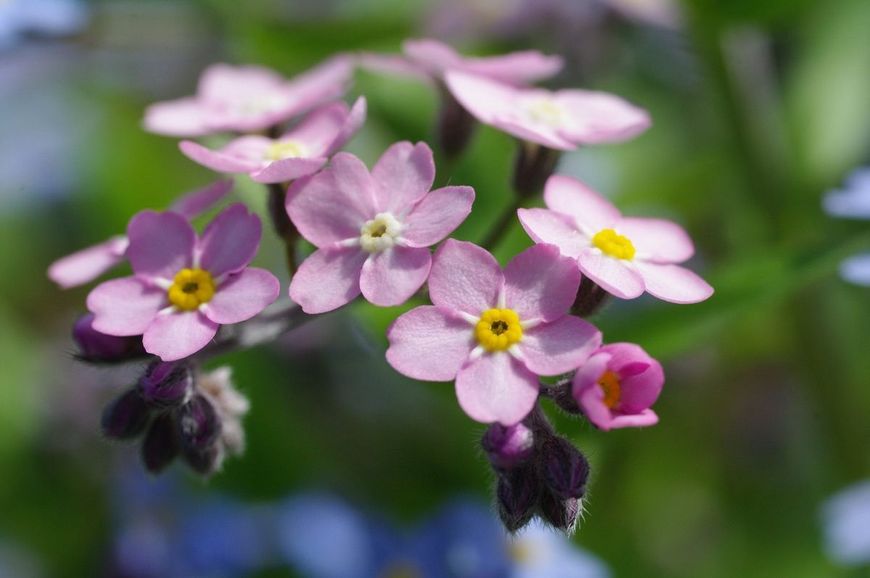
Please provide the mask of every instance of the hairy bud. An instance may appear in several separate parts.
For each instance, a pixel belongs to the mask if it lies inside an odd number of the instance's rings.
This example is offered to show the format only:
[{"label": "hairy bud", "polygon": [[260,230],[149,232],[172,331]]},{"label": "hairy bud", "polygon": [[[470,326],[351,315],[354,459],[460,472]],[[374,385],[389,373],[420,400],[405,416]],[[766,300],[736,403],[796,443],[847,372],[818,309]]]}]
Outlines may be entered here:
[{"label": "hairy bud", "polygon": [[140,336],[132,336],[122,337],[106,335],[95,330],[93,326],[94,314],[88,313],[78,318],[74,324],[72,332],[72,336],[79,349],[78,357],[82,360],[92,362],[111,362],[122,361],[134,357],[140,356],[145,354]]},{"label": "hairy bud", "polygon": [[150,409],[146,403],[135,388],[127,391],[112,401],[105,409],[102,416],[101,424],[103,433],[108,437],[118,439],[131,439],[140,435],[144,430],[150,417]]},{"label": "hairy bud", "polygon": [[501,470],[508,470],[526,464],[534,452],[534,435],[531,429],[521,423],[511,426],[506,426],[496,423],[488,428],[481,441],[482,446],[494,468]]},{"label": "hairy bud", "polygon": [[499,516],[506,529],[511,532],[516,532],[527,524],[533,516],[541,491],[539,480],[534,467],[519,467],[499,475],[497,488],[496,492]]},{"label": "hairy bud", "polygon": [[447,158],[452,159],[457,157],[464,151],[468,144],[476,126],[476,120],[452,95],[447,89],[441,89],[441,107],[439,113],[437,129],[438,143]]},{"label": "hairy bud", "polygon": [[185,459],[195,471],[206,475],[214,472],[219,464],[222,457],[222,450],[217,442],[221,432],[221,422],[219,416],[211,402],[203,395],[197,394],[178,411],[178,424],[180,431],[181,447],[182,453]]},{"label": "hairy bud", "polygon": [[563,438],[554,436],[545,441],[541,448],[540,463],[540,469],[542,480],[550,492],[559,499],[580,498],[584,496],[589,473],[589,464],[584,455],[569,442]]},{"label": "hairy bud", "polygon": [[148,403],[158,408],[170,408],[180,406],[188,400],[193,388],[193,376],[190,367],[185,363],[169,363],[155,360],[148,368],[137,384],[141,396]]},{"label": "hairy bud", "polygon": [[144,439],[141,451],[142,460],[147,470],[155,475],[161,472],[178,456],[180,450],[180,443],[178,427],[175,417],[170,413],[164,413],[153,421]]},{"label": "hairy bud", "polygon": [[576,498],[561,499],[548,491],[544,491],[540,498],[539,507],[542,518],[552,526],[569,534],[572,534],[576,528],[577,523],[581,509],[581,501]]}]

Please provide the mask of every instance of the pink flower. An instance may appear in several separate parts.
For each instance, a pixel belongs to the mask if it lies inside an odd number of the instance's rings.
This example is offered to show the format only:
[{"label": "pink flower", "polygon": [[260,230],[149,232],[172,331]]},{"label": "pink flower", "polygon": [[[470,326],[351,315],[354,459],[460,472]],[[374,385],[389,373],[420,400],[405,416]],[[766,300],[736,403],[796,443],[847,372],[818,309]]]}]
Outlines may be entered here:
[{"label": "pink flower", "polygon": [[212,340],[220,325],[244,321],[256,315],[277,298],[280,288],[278,280],[267,270],[247,267],[257,251],[261,236],[261,221],[241,204],[234,204],[222,211],[206,228],[200,238],[186,219],[177,213],[144,211],[136,215],[128,226],[129,247],[126,253],[135,275],[104,282],[91,291],[87,299],[87,307],[95,316],[92,327],[101,333],[118,336],[143,335],[144,349],[168,362],[195,354]]},{"label": "pink flower", "polygon": [[[76,252],[54,262],[48,269],[48,277],[62,288],[67,289],[89,283],[124,260],[129,243],[126,236],[118,235],[98,244]],[[204,188],[190,193],[180,198],[169,208],[189,220],[194,218],[209,209],[226,196],[233,186],[233,180],[221,180]]]},{"label": "pink flower", "polygon": [[535,242],[556,244],[565,256],[576,259],[583,274],[610,293],[622,299],[636,298],[646,291],[657,298],[674,303],[693,303],[702,301],[712,296],[713,288],[693,272],[677,265],[689,259],[694,253],[693,243],[684,230],[673,222],[657,219],[625,217],[611,203],[576,179],[557,175],[547,181],[544,193],[545,202],[549,209],[519,209],[518,214],[522,226]]},{"label": "pink flower", "polygon": [[226,64],[215,64],[206,69],[200,78],[196,95],[175,100],[153,104],[145,111],[144,128],[151,132],[172,136],[193,137],[224,131],[252,132],[259,131],[284,122],[321,104],[341,97],[350,81],[354,66],[348,57],[338,56],[289,81],[271,70],[255,66],[233,66]]},{"label": "pink flower", "polygon": [[518,88],[474,74],[452,70],[447,72],[445,77],[447,86],[457,101],[482,123],[491,125],[518,138],[558,150],[575,150],[579,145],[618,142],[632,138],[646,130],[651,123],[648,113],[613,94],[572,89],[553,91],[537,88]]},{"label": "pink flower", "polygon": [[474,197],[473,188],[463,186],[445,187],[429,192],[436,175],[432,152],[425,143],[400,142],[393,145],[383,154],[370,173],[359,159],[348,153],[337,153],[328,168],[316,175],[296,181],[288,192],[286,207],[290,218],[303,236],[319,249],[303,262],[290,283],[290,296],[308,314],[327,312],[348,303],[361,293],[369,302],[382,306],[398,305],[410,298],[425,282],[431,266],[430,247],[448,236],[469,214]]},{"label": "pink flower", "polygon": [[664,382],[664,375],[661,365],[640,347],[630,343],[617,343],[600,347],[575,374],[572,392],[576,401],[590,422],[600,429],[605,430],[628,427],[641,427],[654,425],[659,422],[656,413],[650,409],[661,393]]},{"label": "pink flower", "polygon": [[315,173],[327,163],[329,157],[340,148],[357,132],[364,122],[366,113],[366,100],[361,96],[350,110],[344,102],[331,103],[313,112],[294,128],[276,139],[255,135],[243,136],[232,141],[216,152],[192,141],[182,141],[179,146],[182,152],[196,162],[218,172],[236,173],[241,172],[248,173],[254,181],[265,183],[279,183],[289,181]]},{"label": "pink flower", "polygon": [[574,300],[580,281],[579,271],[569,259],[561,257],[555,246],[537,245],[517,255],[503,271],[490,253],[475,245],[450,239],[436,253],[429,280],[429,293],[433,306],[418,307],[399,317],[388,331],[389,347],[385,357],[397,371],[412,378],[431,381],[454,381],[461,408],[472,418],[483,423],[497,422],[510,426],[522,420],[535,405],[539,389],[538,375],[557,375],[579,367],[600,344],[602,335],[594,326],[567,313]]}]

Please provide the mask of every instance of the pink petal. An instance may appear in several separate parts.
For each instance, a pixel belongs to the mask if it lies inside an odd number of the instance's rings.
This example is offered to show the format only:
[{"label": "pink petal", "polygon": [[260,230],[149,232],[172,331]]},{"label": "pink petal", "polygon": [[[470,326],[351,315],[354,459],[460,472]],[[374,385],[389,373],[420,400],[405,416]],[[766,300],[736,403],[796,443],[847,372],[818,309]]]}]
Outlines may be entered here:
[{"label": "pink petal", "polygon": [[588,231],[585,231],[590,237],[602,229],[613,227],[621,218],[620,212],[605,198],[575,178],[561,175],[555,175],[549,178],[545,186],[544,197],[547,207],[555,211],[569,215],[577,220]]},{"label": "pink petal", "polygon": [[556,245],[564,256],[576,259],[583,250],[589,247],[591,241],[579,231],[572,218],[565,214],[550,210],[538,208],[526,209],[520,208],[517,213],[520,223],[529,236],[537,243],[547,243]]},{"label": "pink petal", "polygon": [[172,279],[178,271],[191,265],[196,236],[194,230],[184,217],[174,212],[157,212],[148,210],[139,213],[133,217],[128,225],[127,234],[130,243],[126,253],[135,274],[153,278]]},{"label": "pink petal", "polygon": [[402,304],[415,294],[425,282],[431,267],[431,255],[428,249],[396,246],[391,249],[371,254],[363,265],[360,281],[360,288],[363,295],[369,302],[381,306],[394,306]]},{"label": "pink petal", "polygon": [[622,299],[632,299],[640,296],[644,291],[644,282],[639,272],[634,269],[639,263],[634,261],[630,267],[625,261],[607,256],[596,250],[586,250],[579,256],[578,261],[581,271],[593,281],[611,294]]},{"label": "pink petal", "polygon": [[457,374],[455,386],[459,404],[469,417],[479,422],[486,423],[497,422],[507,426],[513,425],[521,421],[533,408],[538,396],[539,387],[538,378],[521,363],[505,352],[497,352],[483,355],[462,368]]},{"label": "pink petal", "polygon": [[379,212],[389,212],[401,215],[407,214],[415,202],[421,199],[430,189],[434,181],[435,169],[433,154],[430,148],[422,141],[415,145],[406,141],[392,144],[373,167],[371,174],[376,185],[375,190]]},{"label": "pink petal", "polygon": [[[597,382],[607,370],[612,356],[606,351],[599,350],[591,355],[588,360],[577,369],[572,381],[572,394],[579,405],[581,402],[581,395],[587,390],[594,387],[598,387]],[[603,394],[601,398],[603,401]]]},{"label": "pink petal", "polygon": [[621,394],[620,401],[616,409],[620,413],[628,413],[637,414],[653,405],[661,393],[664,383],[664,375],[663,370],[659,362],[649,356],[640,346],[630,343],[613,343],[603,347],[599,350],[611,356],[608,368],[619,375],[621,383]]},{"label": "pink petal", "polygon": [[125,277],[104,282],[93,289],[87,297],[87,307],[95,316],[93,323],[94,330],[108,335],[123,336],[140,335],[145,331],[160,309],[168,305],[166,291],[150,285],[135,277]]},{"label": "pink petal", "polygon": [[402,238],[410,247],[428,247],[441,241],[457,228],[466,218],[470,214],[475,195],[474,191],[471,187],[463,186],[453,186],[440,188],[430,192],[416,205],[408,216],[404,223],[405,228],[402,233]]},{"label": "pink petal", "polygon": [[562,374],[580,367],[601,344],[601,332],[591,324],[575,316],[565,316],[553,322],[542,324],[524,332],[519,348],[522,358],[529,370],[537,374],[550,376]]},{"label": "pink petal", "polygon": [[479,76],[454,70],[445,73],[445,82],[452,95],[474,116],[484,124],[493,124],[500,118],[510,117],[516,113],[516,106],[517,90],[511,86],[493,81]]},{"label": "pink petal", "polygon": [[280,282],[272,273],[266,270],[257,268],[247,268],[238,273],[230,276],[218,287],[213,299],[203,306],[203,313],[212,321],[219,324],[230,324],[242,322],[255,316],[277,299],[280,291]]},{"label": "pink petal", "polygon": [[286,208],[291,219],[303,236],[317,247],[326,247],[335,242],[359,237],[362,225],[377,214],[374,198],[374,184],[364,164],[359,159],[348,153],[338,153],[333,157],[331,166],[312,177],[298,180],[290,188],[287,195]]},{"label": "pink petal", "polygon": [[325,152],[326,155],[331,155],[344,146],[362,127],[366,121],[367,113],[367,100],[361,95],[354,103],[350,111],[340,129],[338,134],[334,140],[330,143]]},{"label": "pink petal", "polygon": [[205,101],[215,103],[244,103],[280,88],[286,83],[285,79],[274,71],[264,67],[247,65],[243,66],[236,66],[223,63],[218,63],[210,66],[203,71],[198,84],[197,95]]},{"label": "pink petal", "polygon": [[542,320],[547,321],[556,319],[564,315],[574,302],[580,282],[580,273],[575,261],[562,256],[555,245],[537,244],[514,257],[504,270],[505,286],[505,305],[516,311],[522,321]]},{"label": "pink petal", "polygon": [[564,122],[560,127],[560,133],[570,140],[578,143],[591,144],[625,141],[645,131],[651,124],[648,113],[617,96],[608,93],[577,90],[563,90],[556,93],[556,100],[566,112]]},{"label": "pink petal", "polygon": [[193,97],[188,97],[180,99],[152,104],[146,109],[143,124],[145,130],[154,133],[177,137],[196,137],[208,134],[210,130],[206,123],[201,103]]},{"label": "pink petal", "polygon": [[159,357],[164,361],[173,361],[185,358],[197,352],[209,344],[217,332],[219,325],[210,320],[202,313],[198,311],[165,313],[158,315],[148,327],[143,336],[143,344],[146,351]]},{"label": "pink petal", "polygon": [[635,267],[642,278],[646,291],[657,298],[673,303],[684,304],[696,303],[707,299],[715,292],[710,285],[695,273],[685,268],[675,265],[663,265],[637,261]]},{"label": "pink petal", "polygon": [[290,158],[278,160],[270,162],[262,168],[254,171],[250,175],[255,182],[266,183],[284,183],[295,180],[299,178],[311,175],[317,172],[326,164],[328,159],[324,157],[317,158]]},{"label": "pink petal", "polygon": [[316,251],[303,262],[291,280],[289,291],[290,298],[302,307],[303,311],[309,314],[322,313],[336,309],[353,300],[360,292],[360,274],[364,263],[368,255],[358,247],[328,247]]},{"label": "pink petal", "polygon": [[389,328],[387,335],[390,344],[386,354],[386,359],[395,370],[411,378],[430,381],[452,381],[475,345],[472,329],[466,321],[450,316],[433,306],[420,306],[402,315]]},{"label": "pink petal", "polygon": [[341,98],[351,83],[354,70],[354,63],[352,58],[343,54],[339,54],[295,77],[289,82],[288,91],[292,114],[298,114],[311,109],[323,103]]},{"label": "pink petal", "polygon": [[484,311],[497,305],[498,297],[504,284],[504,278],[498,263],[492,255],[484,249],[471,243],[448,239],[442,245],[435,254],[428,282],[430,298],[433,304],[446,310],[459,311],[478,316]]},{"label": "pink petal", "polygon": [[368,52],[363,52],[358,54],[358,67],[362,69],[376,73],[391,74],[410,77],[421,82],[432,84],[432,78],[424,67],[403,57],[390,54],[383,54]]},{"label": "pink petal", "polygon": [[462,57],[449,45],[434,39],[411,39],[403,42],[402,51],[411,61],[423,67],[431,73],[439,75],[449,68],[454,68],[461,65]]},{"label": "pink petal", "polygon": [[584,389],[578,389],[576,380],[575,378],[574,397],[583,413],[590,422],[598,428],[604,431],[611,430],[614,415],[610,408],[607,406],[604,400],[605,396],[603,389],[597,384],[597,377],[595,382]]},{"label": "pink petal", "polygon": [[179,198],[170,206],[170,210],[178,213],[190,220],[207,211],[220,201],[229,193],[232,188],[234,183],[232,179],[223,179],[215,182],[201,189],[196,190],[186,194]]},{"label": "pink petal", "polygon": [[199,266],[216,277],[229,273],[235,273],[247,265],[256,254],[261,239],[262,227],[259,217],[249,211],[245,205],[238,203],[229,206],[216,216],[206,228],[198,244]]},{"label": "pink petal", "polygon": [[303,144],[306,148],[307,156],[314,157],[329,156],[344,145],[363,125],[366,115],[366,101],[364,97],[359,97],[350,111],[344,102],[337,102],[322,107],[312,112],[295,128],[283,136],[279,140],[289,139]]},{"label": "pink petal", "polygon": [[475,58],[464,58],[461,68],[466,71],[485,76],[515,85],[525,85],[549,78],[557,74],[563,68],[563,59],[559,56],[546,55],[538,51],[528,50],[496,56]]},{"label": "pink petal", "polygon": [[617,231],[631,240],[637,252],[636,258],[646,261],[652,261],[658,263],[680,263],[689,259],[694,253],[694,246],[691,240],[683,228],[672,222],[658,219],[636,218],[624,218],[617,224]]},{"label": "pink petal", "polygon": [[207,148],[193,141],[180,141],[179,148],[183,154],[195,162],[217,172],[228,173],[240,173],[249,172],[260,168],[265,162],[261,160],[254,160],[232,155],[222,151],[215,151]]},{"label": "pink petal", "polygon": [[614,429],[632,427],[645,427],[654,425],[658,423],[659,419],[656,413],[652,409],[647,409],[637,414],[614,414],[609,424],[609,429]]},{"label": "pink petal", "polygon": [[548,148],[564,151],[572,151],[577,149],[577,144],[562,137],[558,128],[545,123],[518,115],[526,115],[523,111],[511,111],[510,116],[498,118],[491,124],[497,128],[522,140],[541,145]]},{"label": "pink petal", "polygon": [[126,237],[116,236],[102,243],[89,247],[66,256],[52,263],[48,270],[48,277],[62,288],[66,289],[82,285],[91,282],[105,272],[123,261],[128,244]]}]

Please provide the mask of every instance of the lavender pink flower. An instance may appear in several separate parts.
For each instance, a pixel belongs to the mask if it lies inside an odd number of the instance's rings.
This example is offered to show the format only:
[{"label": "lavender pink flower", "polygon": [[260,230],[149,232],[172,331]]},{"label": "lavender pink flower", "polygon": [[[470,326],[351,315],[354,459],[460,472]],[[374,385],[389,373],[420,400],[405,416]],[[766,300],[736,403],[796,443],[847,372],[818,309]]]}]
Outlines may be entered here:
[{"label": "lavender pink flower", "polygon": [[616,343],[600,347],[575,374],[572,390],[574,398],[590,422],[602,430],[630,427],[641,427],[654,425],[659,422],[656,413],[650,409],[661,393],[664,382],[664,375],[661,365],[640,347],[630,343]]},{"label": "lavender pink flower", "polygon": [[421,287],[428,277],[432,259],[429,248],[449,235],[470,213],[475,191],[469,186],[451,186],[429,191],[436,175],[432,152],[425,143],[400,142],[393,145],[383,154],[370,173],[361,160],[348,153],[335,154],[329,167],[316,175],[296,181],[288,192],[286,206],[290,218],[304,238],[317,247],[316,251],[304,261],[292,279],[289,290],[290,296],[307,313],[321,313],[335,309],[351,301],[361,293],[370,302],[384,307],[402,304]]},{"label": "lavender pink flower", "polygon": [[200,78],[196,94],[185,98],[153,104],[146,110],[144,124],[146,130],[160,134],[182,137],[195,137],[223,131],[255,132],[280,124],[319,105],[340,97],[346,90],[353,72],[353,64],[347,56],[337,56],[291,80],[286,79],[271,70],[256,66],[233,66],[226,64],[215,64],[206,69]]},{"label": "lavender pink flower", "polygon": [[578,180],[565,176],[555,175],[546,182],[544,197],[547,208],[519,209],[518,214],[522,226],[535,242],[555,244],[565,256],[576,259],[582,273],[610,293],[625,300],[635,298],[646,292],[665,301],[684,304],[703,301],[712,295],[714,289],[695,273],[678,265],[694,255],[693,243],[684,230],[673,222],[659,219],[624,217],[610,202]]},{"label": "lavender pink flower", "polygon": [[388,331],[389,347],[386,354],[387,360],[397,371],[412,378],[430,381],[454,381],[460,407],[472,418],[483,423],[497,422],[508,426],[518,423],[532,410],[538,396],[540,375],[551,377],[579,367],[600,344],[602,335],[594,326],[581,319],[567,314],[579,286],[580,274],[576,266],[552,245],[537,245],[519,254],[502,271],[492,254],[475,245],[450,239],[437,251],[429,280],[429,294],[433,305],[418,307],[399,317]]},{"label": "lavender pink flower", "polygon": [[613,94],[573,89],[551,91],[539,88],[521,88],[464,71],[450,70],[445,73],[446,85],[458,102],[479,121],[492,126],[518,138],[557,150],[573,150],[582,145],[625,141],[645,131],[651,123],[648,113]]},{"label": "lavender pink flower", "polygon": [[101,333],[118,336],[143,335],[144,349],[166,361],[182,359],[197,352],[210,342],[221,325],[242,322],[256,315],[277,298],[280,288],[278,280],[268,271],[247,266],[257,252],[261,236],[260,219],[239,203],[223,210],[198,237],[188,221],[178,213],[146,211],[137,214],[128,225],[129,246],[126,253],[134,271],[132,276],[107,281],[93,289],[87,299],[87,307],[94,315],[93,328]]},{"label": "lavender pink flower", "polygon": [[[64,257],[51,264],[48,270],[48,277],[62,288],[67,289],[89,283],[112,268],[124,261],[129,244],[128,237],[118,234],[101,243],[81,250]],[[233,180],[222,180],[180,197],[169,209],[190,220],[208,210],[225,197],[232,188]]]},{"label": "lavender pink flower", "polygon": [[194,161],[215,171],[229,173],[248,173],[254,181],[265,183],[282,183],[316,173],[326,164],[330,156],[338,150],[361,128],[366,116],[366,100],[361,96],[350,110],[344,102],[336,102],[322,107],[311,113],[297,126],[288,132],[274,139],[258,135],[247,135],[233,140],[219,150],[212,150],[192,141],[182,141],[179,146],[182,152]]}]

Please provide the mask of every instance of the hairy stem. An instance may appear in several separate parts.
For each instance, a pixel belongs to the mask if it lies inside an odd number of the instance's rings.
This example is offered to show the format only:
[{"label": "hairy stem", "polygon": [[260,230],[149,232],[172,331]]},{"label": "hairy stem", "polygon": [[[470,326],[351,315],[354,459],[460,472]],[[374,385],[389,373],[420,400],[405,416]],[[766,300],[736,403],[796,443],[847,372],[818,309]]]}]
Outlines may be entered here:
[{"label": "hairy stem", "polygon": [[479,245],[491,251],[497,244],[501,242],[508,231],[516,215],[516,211],[521,207],[522,199],[516,197],[503,211],[499,218],[489,230]]},{"label": "hairy stem", "polygon": [[269,194],[268,201],[268,209],[275,232],[283,241],[285,245],[286,262],[289,274],[292,275],[297,270],[296,253],[296,247],[299,237],[298,231],[287,214],[285,206],[287,184],[274,183],[267,185]]}]

